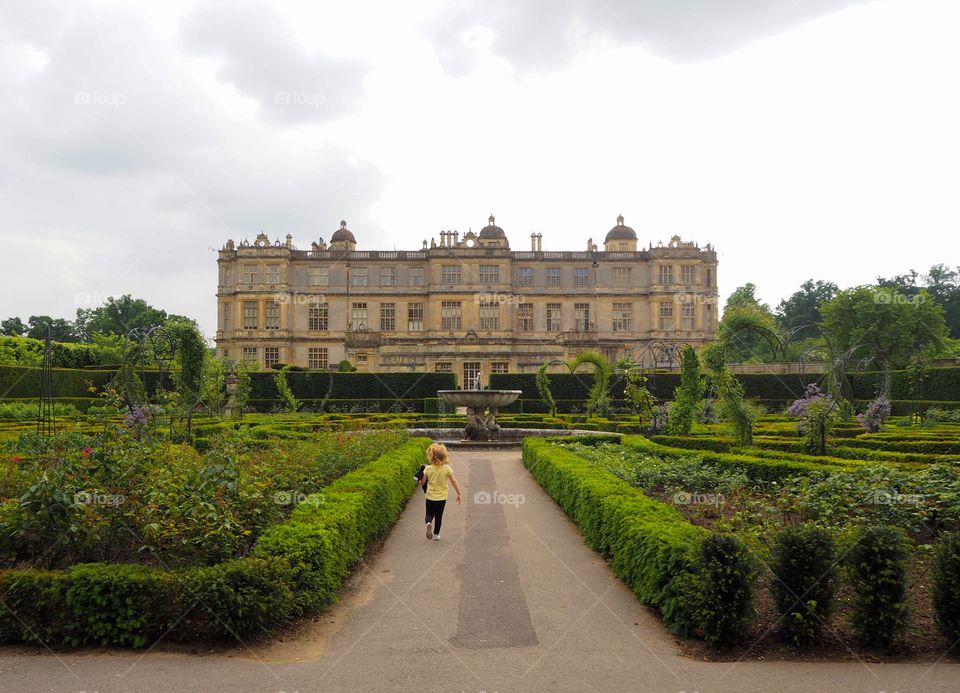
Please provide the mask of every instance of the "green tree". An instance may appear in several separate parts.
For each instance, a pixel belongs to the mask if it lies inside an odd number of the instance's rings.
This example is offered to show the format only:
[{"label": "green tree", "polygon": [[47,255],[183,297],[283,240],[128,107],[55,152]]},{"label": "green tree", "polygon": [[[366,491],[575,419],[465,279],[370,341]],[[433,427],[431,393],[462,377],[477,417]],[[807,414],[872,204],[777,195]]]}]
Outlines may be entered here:
[{"label": "green tree", "polygon": [[626,372],[626,385],[624,391],[624,396],[638,414],[638,426],[643,429],[645,419],[652,423],[656,412],[656,399],[647,386],[648,379],[639,368],[632,368]]},{"label": "green tree", "polygon": [[276,375],[274,379],[277,390],[283,403],[284,411],[292,413],[297,411],[300,405],[288,383],[286,376],[291,368],[289,365],[284,365]]},{"label": "green tree", "polygon": [[179,368],[173,373],[182,414],[186,421],[186,435],[188,442],[192,436],[192,418],[202,399],[204,362],[209,356],[206,341],[193,321],[183,318],[174,318],[167,321],[164,327],[173,339],[176,347],[175,365]]},{"label": "green tree", "polygon": [[142,299],[134,299],[129,293],[117,298],[109,297],[103,305],[96,308],[86,309],[78,309],[75,324],[78,333],[83,341],[89,341],[93,334],[114,334],[123,335],[135,328],[143,328],[164,324],[171,318],[187,319],[182,316],[168,315],[164,310],[155,308]]},{"label": "green tree", "polygon": [[47,337],[49,325],[51,340],[59,342],[74,342],[79,341],[74,331],[73,325],[68,321],[61,318],[55,319],[45,315],[39,316],[34,315],[29,317],[28,322],[28,328],[25,336],[35,339],[43,340]]},{"label": "green tree", "polygon": [[941,263],[930,268],[928,274],[923,277],[925,287],[934,300],[943,307],[945,320],[951,337],[955,339],[960,338],[960,266],[953,271]]},{"label": "green tree", "polygon": [[670,412],[669,429],[671,433],[682,435],[690,435],[695,416],[700,407],[705,389],[705,383],[701,376],[699,359],[694,348],[686,344],[681,353],[681,363],[680,382],[674,392],[674,400]]},{"label": "green tree", "polygon": [[820,324],[822,317],[820,310],[821,305],[834,298],[839,290],[837,285],[831,282],[816,281],[809,279],[802,284],[800,289],[791,295],[788,299],[781,301],[776,310],[776,318],[782,329],[788,331],[796,329],[798,331],[792,336],[797,340],[819,337],[819,331],[816,326]]},{"label": "green tree", "polygon": [[942,307],[933,301],[929,293],[923,289],[909,297],[890,288],[862,286],[840,292],[836,297],[822,306],[823,328],[829,335],[835,350],[853,353],[853,357],[866,366],[876,367],[883,370],[905,368],[913,359],[931,356],[944,349],[947,343],[947,330]]},{"label": "green tree", "polygon": [[556,402],[552,395],[550,388],[550,380],[547,371],[549,367],[549,363],[544,362],[538,369],[536,374],[535,383],[542,402],[543,402],[552,416],[556,414]]},{"label": "green tree", "polygon": [[768,362],[776,359],[782,341],[780,328],[768,305],[760,302],[756,295],[756,288],[754,284],[748,283],[738,288],[728,297],[718,329],[718,336],[724,340],[726,359],[735,362]]},{"label": "green tree", "polygon": [[725,344],[721,338],[707,345],[703,352],[703,357],[708,373],[708,380],[711,387],[717,394],[718,408],[721,414],[731,423],[737,443],[744,446],[752,444],[752,427],[757,415],[756,409],[747,401],[742,385],[726,365]]},{"label": "green tree", "polygon": [[22,336],[27,331],[27,327],[19,317],[13,317],[3,320],[0,324],[0,331],[5,336]]}]

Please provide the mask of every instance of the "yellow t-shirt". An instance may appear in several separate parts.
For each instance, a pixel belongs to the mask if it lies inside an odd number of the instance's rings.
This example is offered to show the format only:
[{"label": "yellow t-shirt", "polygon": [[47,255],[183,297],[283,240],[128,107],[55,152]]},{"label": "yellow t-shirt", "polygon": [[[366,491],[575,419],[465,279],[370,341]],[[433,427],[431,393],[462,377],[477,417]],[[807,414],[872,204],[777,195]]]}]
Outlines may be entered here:
[{"label": "yellow t-shirt", "polygon": [[425,496],[427,500],[446,500],[448,496],[448,479],[454,474],[451,467],[448,463],[443,465],[429,464],[425,467],[424,471],[428,484]]}]

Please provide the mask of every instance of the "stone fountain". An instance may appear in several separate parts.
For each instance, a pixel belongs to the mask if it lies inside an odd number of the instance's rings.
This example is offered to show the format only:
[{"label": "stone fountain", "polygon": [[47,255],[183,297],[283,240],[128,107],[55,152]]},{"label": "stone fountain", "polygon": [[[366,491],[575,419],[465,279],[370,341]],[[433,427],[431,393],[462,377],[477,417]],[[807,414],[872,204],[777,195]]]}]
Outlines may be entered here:
[{"label": "stone fountain", "polygon": [[496,415],[499,407],[505,406],[515,401],[523,392],[518,390],[476,390],[440,390],[437,394],[446,402],[456,407],[466,407],[468,418],[465,433],[465,439],[472,441],[495,441],[500,439],[500,428],[496,421]]}]

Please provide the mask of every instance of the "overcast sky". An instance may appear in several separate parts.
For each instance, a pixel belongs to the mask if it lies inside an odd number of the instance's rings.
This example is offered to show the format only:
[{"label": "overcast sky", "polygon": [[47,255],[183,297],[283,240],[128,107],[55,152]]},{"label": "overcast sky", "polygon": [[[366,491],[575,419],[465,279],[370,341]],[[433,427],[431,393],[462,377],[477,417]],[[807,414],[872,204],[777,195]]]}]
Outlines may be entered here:
[{"label": "overcast sky", "polygon": [[772,306],[810,277],[849,286],[939,263],[960,265],[960,41],[960,4],[953,0],[416,0],[374,2],[90,1],[5,0],[0,5],[0,226],[4,291],[0,293],[0,316],[42,314],[63,317],[128,292],[168,311],[195,317],[210,337],[215,329],[216,247],[266,232],[272,239],[291,233],[301,249],[348,221],[361,249],[415,249],[442,229],[478,230],[492,211],[515,249],[527,250],[531,231],[542,232],[544,250],[584,249],[588,237],[599,243],[621,212],[645,246],[676,235],[718,248],[721,295],[750,280]]}]

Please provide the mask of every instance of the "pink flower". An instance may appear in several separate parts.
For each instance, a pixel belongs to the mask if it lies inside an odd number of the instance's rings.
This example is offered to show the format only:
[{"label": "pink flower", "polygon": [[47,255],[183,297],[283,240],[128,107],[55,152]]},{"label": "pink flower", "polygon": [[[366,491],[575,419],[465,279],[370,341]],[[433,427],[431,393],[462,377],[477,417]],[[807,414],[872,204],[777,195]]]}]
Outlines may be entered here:
[{"label": "pink flower", "polygon": [[14,455],[10,458],[13,463],[19,463],[22,459],[19,455]]},{"label": "pink flower", "polygon": [[85,447],[82,452],[83,456],[88,458],[93,451],[93,448],[91,447]]}]

